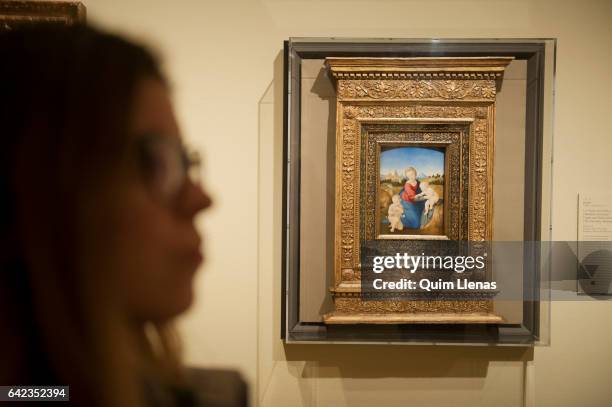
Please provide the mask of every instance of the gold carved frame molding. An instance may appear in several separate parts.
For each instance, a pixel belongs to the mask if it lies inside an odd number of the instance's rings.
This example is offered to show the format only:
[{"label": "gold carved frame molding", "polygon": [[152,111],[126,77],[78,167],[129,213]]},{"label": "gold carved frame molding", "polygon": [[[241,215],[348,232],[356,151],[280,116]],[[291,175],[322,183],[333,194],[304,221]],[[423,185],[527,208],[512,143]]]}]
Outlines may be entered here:
[{"label": "gold carved frame molding", "polygon": [[50,25],[68,26],[72,25],[85,23],[86,17],[86,11],[85,7],[81,2],[71,1],[34,1],[12,0],[0,0],[0,31],[8,31],[41,24]]},{"label": "gold carved frame molding", "polygon": [[326,65],[336,87],[336,169],[334,268],[334,285],[331,289],[336,310],[324,316],[324,321],[329,324],[376,323],[499,323],[502,319],[493,313],[492,300],[375,300],[363,301],[360,297],[361,288],[360,249],[362,224],[360,188],[362,175],[360,170],[363,127],[372,124],[435,124],[464,125],[468,128],[469,148],[469,178],[466,231],[462,235],[462,240],[481,242],[492,239],[492,207],[493,163],[496,93],[500,90],[504,71],[513,57],[488,57],[466,58],[443,57],[439,58],[326,58]]}]

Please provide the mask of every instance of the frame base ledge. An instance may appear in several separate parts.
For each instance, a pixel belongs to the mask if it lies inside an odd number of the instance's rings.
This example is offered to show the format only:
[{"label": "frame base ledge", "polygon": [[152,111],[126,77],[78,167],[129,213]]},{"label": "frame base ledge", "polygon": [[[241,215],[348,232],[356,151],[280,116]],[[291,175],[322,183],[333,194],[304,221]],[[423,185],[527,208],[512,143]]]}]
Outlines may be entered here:
[{"label": "frame base ledge", "polygon": [[323,319],[325,324],[494,324],[503,323],[504,319],[500,316],[492,313],[379,313],[381,314],[367,313],[349,314],[347,313],[334,312],[324,315]]}]

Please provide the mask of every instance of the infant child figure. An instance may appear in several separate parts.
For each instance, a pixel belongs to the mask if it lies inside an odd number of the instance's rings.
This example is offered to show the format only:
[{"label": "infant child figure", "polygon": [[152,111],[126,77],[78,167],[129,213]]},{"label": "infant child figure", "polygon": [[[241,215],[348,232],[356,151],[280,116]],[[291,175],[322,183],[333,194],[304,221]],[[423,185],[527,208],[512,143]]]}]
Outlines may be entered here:
[{"label": "infant child figure", "polygon": [[429,185],[428,181],[421,181],[420,184],[421,193],[415,196],[415,199],[426,200],[424,208],[424,214],[427,214],[434,206],[439,200],[439,196]]},{"label": "infant child figure", "polygon": [[400,195],[392,195],[392,203],[389,207],[388,212],[388,219],[390,223],[390,231],[393,232],[397,229],[398,230],[403,230],[403,224],[401,220],[404,210],[402,205],[400,202]]}]

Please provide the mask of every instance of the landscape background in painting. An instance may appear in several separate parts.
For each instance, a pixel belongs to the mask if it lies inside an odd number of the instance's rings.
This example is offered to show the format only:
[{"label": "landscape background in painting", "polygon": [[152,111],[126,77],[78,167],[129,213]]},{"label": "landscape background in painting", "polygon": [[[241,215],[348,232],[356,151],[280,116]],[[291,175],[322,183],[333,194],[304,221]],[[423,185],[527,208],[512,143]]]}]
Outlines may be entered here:
[{"label": "landscape background in painting", "polygon": [[[444,235],[444,230],[444,152],[444,148],[428,147],[400,146],[387,147],[381,146],[379,161],[380,165],[379,206],[379,228],[380,234],[389,235]],[[401,230],[390,231],[390,224],[387,217],[389,208],[392,202],[392,196],[401,193],[407,180],[406,171],[410,167],[414,167],[417,172],[417,178],[418,182],[427,181],[440,198],[433,208],[433,212],[428,219],[424,219],[420,228],[405,228]]]}]

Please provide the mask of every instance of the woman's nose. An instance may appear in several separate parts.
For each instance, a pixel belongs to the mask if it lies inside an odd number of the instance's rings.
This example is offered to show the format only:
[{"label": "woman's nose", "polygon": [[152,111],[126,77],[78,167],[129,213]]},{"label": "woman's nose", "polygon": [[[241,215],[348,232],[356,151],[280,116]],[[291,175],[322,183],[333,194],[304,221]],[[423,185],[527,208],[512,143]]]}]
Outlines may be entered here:
[{"label": "woman's nose", "polygon": [[190,181],[186,187],[181,200],[181,209],[184,214],[191,217],[196,215],[199,212],[208,208],[212,205],[212,200],[210,196],[201,185],[194,183]]}]

